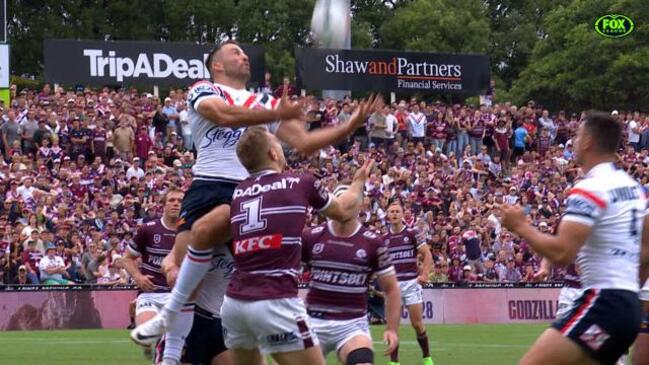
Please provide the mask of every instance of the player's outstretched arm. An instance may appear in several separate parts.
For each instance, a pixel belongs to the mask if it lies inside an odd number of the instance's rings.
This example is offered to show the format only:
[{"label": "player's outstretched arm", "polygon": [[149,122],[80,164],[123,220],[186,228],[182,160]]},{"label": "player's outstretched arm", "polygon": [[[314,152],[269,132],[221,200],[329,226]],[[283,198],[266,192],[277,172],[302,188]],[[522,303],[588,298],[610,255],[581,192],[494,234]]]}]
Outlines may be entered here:
[{"label": "player's outstretched arm", "polygon": [[350,120],[332,127],[319,128],[315,130],[307,132],[304,126],[304,121],[296,119],[287,120],[283,118],[281,124],[277,132],[277,137],[281,140],[289,144],[299,152],[305,154],[311,154],[325,147],[336,144],[352,133],[362,125],[367,120],[368,116],[376,110],[382,101],[380,97],[373,95],[366,101],[362,101],[351,116]]},{"label": "player's outstretched arm", "polygon": [[643,222],[642,237],[641,243],[639,276],[640,274],[640,284],[643,285],[649,277],[649,215],[645,215]]},{"label": "player's outstretched arm", "polygon": [[378,283],[384,294],[385,308],[386,329],[384,333],[384,341],[386,344],[385,354],[388,355],[394,351],[398,345],[398,333],[401,311],[401,295],[395,273],[392,274],[382,275],[377,278]]},{"label": "player's outstretched arm", "polygon": [[303,106],[301,102],[290,102],[287,97],[283,96],[280,100],[276,109],[251,109],[236,105],[230,105],[222,99],[218,97],[211,97],[203,99],[197,106],[197,112],[205,118],[223,127],[236,128],[269,123],[279,120],[300,119],[303,115]]},{"label": "player's outstretched arm", "polygon": [[563,219],[560,224],[556,235],[544,234],[537,230],[529,224],[520,206],[500,205],[501,216],[502,225],[522,238],[540,255],[546,258],[555,264],[566,265],[571,263],[592,232],[592,227],[586,224]]},{"label": "player's outstretched arm", "polygon": [[331,197],[331,202],[326,209],[322,210],[321,213],[328,218],[339,221],[346,221],[355,217],[357,213],[357,208],[362,204],[363,196],[363,191],[364,185],[373,167],[374,161],[372,160],[366,160],[363,165],[357,170],[353,180],[348,189],[343,192],[339,197]]}]

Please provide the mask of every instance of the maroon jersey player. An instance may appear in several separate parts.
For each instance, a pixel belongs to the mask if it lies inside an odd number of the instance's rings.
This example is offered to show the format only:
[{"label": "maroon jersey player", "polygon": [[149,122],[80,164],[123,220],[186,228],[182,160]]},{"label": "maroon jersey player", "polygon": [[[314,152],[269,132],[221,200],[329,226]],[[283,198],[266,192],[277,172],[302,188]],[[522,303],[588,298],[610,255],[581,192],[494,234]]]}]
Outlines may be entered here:
[{"label": "maroon jersey player", "polygon": [[[415,230],[405,226],[403,216],[403,208],[399,202],[395,201],[388,207],[387,218],[390,224],[388,233],[384,237],[392,261],[395,267],[400,288],[403,304],[407,307],[411,323],[417,335],[417,339],[422,352],[424,365],[433,365],[430,355],[428,340],[423,321],[423,298],[421,284],[428,282],[428,276],[432,263],[432,258],[428,244],[424,241],[422,236]],[[391,355],[391,364],[398,364],[398,347]],[[419,255],[423,258],[421,268],[417,265]]]},{"label": "maroon jersey player", "polygon": [[[370,279],[375,274],[381,288],[385,294],[387,326],[383,339],[388,345],[385,354],[391,354],[398,345],[397,331],[399,324],[401,303],[399,290],[394,268],[382,239],[376,234],[367,229],[356,218],[341,222],[331,220],[319,226],[307,229],[302,233],[303,260],[310,269],[311,275],[310,289],[307,298],[307,310],[325,356],[331,351],[336,351],[341,364],[361,364],[374,363],[371,337],[367,315],[367,296]],[[334,197],[346,190],[348,186],[341,185],[334,192]],[[354,213],[358,216],[358,210]]]},{"label": "maroon jersey player", "polygon": [[236,187],[231,206],[232,239],[231,248],[235,267],[222,305],[221,314],[226,346],[231,349],[236,364],[253,364],[261,362],[261,354],[270,354],[280,364],[324,364],[318,341],[310,325],[304,304],[298,296],[297,280],[301,259],[301,235],[309,209],[313,208],[328,217],[343,220],[350,219],[352,213],[361,202],[362,188],[371,167],[369,162],[358,170],[350,187],[343,195],[336,197],[329,195],[319,181],[309,174],[296,174],[282,172],[286,163],[281,146],[276,137],[262,128],[255,127],[247,130],[242,136],[237,149],[238,158],[251,175]]},{"label": "maroon jersey player", "polygon": [[[161,269],[162,262],[173,246],[176,234],[176,228],[183,196],[183,192],[172,187],[166,194],[164,200],[163,216],[159,219],[146,223],[139,227],[133,241],[128,247],[124,260],[125,268],[134,279],[140,290],[136,305],[136,324],[142,324],[154,317],[164,305],[170,294],[170,289]],[[135,260],[141,257],[141,264],[139,268]]]}]

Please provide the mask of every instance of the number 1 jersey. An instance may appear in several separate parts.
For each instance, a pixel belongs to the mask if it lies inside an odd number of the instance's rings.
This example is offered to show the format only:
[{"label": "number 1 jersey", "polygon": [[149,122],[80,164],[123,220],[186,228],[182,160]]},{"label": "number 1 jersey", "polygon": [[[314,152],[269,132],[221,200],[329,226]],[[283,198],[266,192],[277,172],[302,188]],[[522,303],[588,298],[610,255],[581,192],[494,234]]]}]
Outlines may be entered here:
[{"label": "number 1 jersey", "polygon": [[232,236],[231,250],[234,261],[234,270],[226,294],[230,297],[241,300],[260,300],[297,297],[297,287],[302,253],[301,237],[309,206],[321,211],[327,208],[332,199],[326,190],[313,175],[307,174],[279,173],[267,170],[253,175],[241,182],[234,191],[230,217]]}]

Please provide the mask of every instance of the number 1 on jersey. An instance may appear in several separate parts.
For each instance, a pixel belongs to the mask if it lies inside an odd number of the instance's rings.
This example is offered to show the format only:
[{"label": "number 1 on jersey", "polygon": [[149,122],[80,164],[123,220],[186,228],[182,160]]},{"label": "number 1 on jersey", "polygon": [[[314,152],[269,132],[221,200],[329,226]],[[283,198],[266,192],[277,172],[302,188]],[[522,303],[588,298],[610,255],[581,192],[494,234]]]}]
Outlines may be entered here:
[{"label": "number 1 on jersey", "polygon": [[261,213],[262,197],[257,197],[257,198],[245,201],[246,202],[241,203],[241,209],[245,210],[246,216],[245,223],[240,226],[240,230],[241,234],[244,234],[260,230],[265,229],[267,223],[266,219],[261,219]]}]

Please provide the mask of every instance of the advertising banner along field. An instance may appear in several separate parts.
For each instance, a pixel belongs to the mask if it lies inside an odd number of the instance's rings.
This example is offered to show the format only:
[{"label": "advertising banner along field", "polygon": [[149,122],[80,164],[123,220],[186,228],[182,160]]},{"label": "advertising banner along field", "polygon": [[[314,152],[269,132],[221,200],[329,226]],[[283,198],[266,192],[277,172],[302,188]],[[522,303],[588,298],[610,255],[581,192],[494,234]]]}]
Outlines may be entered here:
[{"label": "advertising banner along field", "polygon": [[[107,85],[133,85],[186,86],[202,79],[209,79],[209,73],[203,62],[214,45],[206,44],[163,42],[120,41],[114,42],[94,41],[54,40],[44,41],[45,80],[49,82],[75,85],[79,84],[100,86]],[[264,80],[265,64],[263,47],[251,45],[240,45],[249,57],[251,69],[251,86],[255,86]]]},{"label": "advertising banner along field", "polygon": [[[83,328],[126,328],[129,324],[129,304],[137,295],[137,290],[76,290],[63,287],[52,287],[44,290],[34,287],[20,287],[12,291],[0,291],[0,330],[76,329]],[[423,294],[424,308],[423,315],[425,324],[513,323],[550,323],[555,319],[560,288],[500,288],[496,289],[424,289]],[[402,309],[402,324],[409,323],[407,309]],[[304,299],[308,289],[300,289],[299,295]]]},{"label": "advertising banner along field", "polygon": [[296,48],[296,71],[298,86],[309,90],[330,89],[362,91],[401,92],[430,92],[473,95],[484,94],[490,83],[490,59],[484,55],[471,55],[407,52],[380,50],[347,50]]}]

